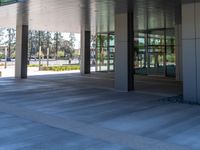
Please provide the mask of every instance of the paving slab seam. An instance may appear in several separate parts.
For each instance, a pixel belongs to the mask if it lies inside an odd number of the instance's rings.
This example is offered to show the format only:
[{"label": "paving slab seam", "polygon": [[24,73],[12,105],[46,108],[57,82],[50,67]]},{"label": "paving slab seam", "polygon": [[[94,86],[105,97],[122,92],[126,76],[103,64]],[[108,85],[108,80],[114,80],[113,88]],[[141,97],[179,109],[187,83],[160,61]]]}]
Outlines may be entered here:
[{"label": "paving slab seam", "polygon": [[[167,97],[178,96],[174,94],[169,94],[154,92],[136,90],[137,91],[132,91],[135,93],[144,94],[148,95],[157,96]],[[121,91],[117,91],[117,90],[113,88],[115,87],[109,87],[111,88],[107,87],[101,86],[85,85],[87,86],[84,86],[84,90],[86,88],[90,89],[88,88],[94,88],[99,89],[112,91],[116,92],[125,93],[125,92]],[[42,82],[54,83],[62,85],[66,83],[60,82],[49,80],[42,80],[38,79]],[[28,80],[36,80],[32,78],[30,79]]]},{"label": "paving slab seam", "polygon": [[[115,87],[109,87],[111,88],[104,86],[100,86],[88,85],[90,84],[85,85],[83,82],[83,84],[77,83],[73,83],[73,85],[77,85],[76,84],[80,86],[84,86],[84,89],[88,88],[88,89],[92,88],[106,90],[113,91],[117,91],[113,88]],[[37,80],[38,81],[39,80],[41,82],[48,82],[48,84],[51,83],[56,83],[57,85],[61,84],[59,85],[66,85],[67,82],[59,82],[51,80],[46,80],[34,79],[32,78],[27,80],[31,81],[32,79],[32,81]],[[71,80],[70,82],[72,82]]]},{"label": "paving slab seam", "polygon": [[135,93],[148,95],[157,96],[166,97],[170,97],[177,96],[177,94],[167,94],[155,92],[151,92],[145,91],[135,90],[137,91],[132,91]]},{"label": "paving slab seam", "polygon": [[29,120],[39,123],[47,125],[52,127],[57,128],[64,130],[73,132],[82,135],[93,138],[98,139],[112,143],[115,143],[125,145],[131,148],[133,148],[137,150],[193,150],[188,147],[163,142],[158,140],[130,134],[119,131],[109,129],[100,127],[98,126],[92,125],[78,121],[72,119],[67,117],[60,117],[47,114],[40,112],[35,111],[24,108],[18,107],[12,104],[8,104],[6,103],[0,102],[0,112],[6,113],[12,115]]}]

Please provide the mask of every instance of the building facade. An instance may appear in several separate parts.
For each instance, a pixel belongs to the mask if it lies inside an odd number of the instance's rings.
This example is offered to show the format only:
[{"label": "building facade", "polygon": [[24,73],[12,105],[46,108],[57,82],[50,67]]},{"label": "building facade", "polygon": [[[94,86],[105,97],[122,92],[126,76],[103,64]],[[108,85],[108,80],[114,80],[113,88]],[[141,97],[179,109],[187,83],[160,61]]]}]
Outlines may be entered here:
[{"label": "building facade", "polygon": [[150,0],[101,0],[63,0],[59,1],[49,0],[20,0],[16,1],[8,0],[0,0],[0,11],[1,27],[16,27],[17,35],[17,39],[15,76],[18,78],[27,78],[27,59],[28,29],[70,32],[77,32],[81,33],[81,73],[86,74],[90,73],[91,39],[91,35],[96,35],[96,48],[92,56],[96,58],[96,71],[110,71],[114,72],[115,80],[115,90],[128,92],[126,91],[134,90],[134,74],[172,77],[179,81],[183,81],[183,90],[184,100],[195,103],[200,103],[200,11],[200,0]]}]

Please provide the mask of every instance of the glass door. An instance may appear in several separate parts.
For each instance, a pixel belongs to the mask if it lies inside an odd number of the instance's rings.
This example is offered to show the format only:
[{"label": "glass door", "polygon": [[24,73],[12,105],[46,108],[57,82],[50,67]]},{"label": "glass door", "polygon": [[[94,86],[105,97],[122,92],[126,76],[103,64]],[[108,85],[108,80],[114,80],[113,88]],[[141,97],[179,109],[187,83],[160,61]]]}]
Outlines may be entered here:
[{"label": "glass door", "polygon": [[162,28],[164,29],[156,29],[142,30],[135,32],[134,44],[135,58],[135,72],[136,74],[145,75],[149,75],[170,76],[175,76],[176,69],[175,52],[175,36],[174,29],[168,29]]},{"label": "glass door", "polygon": [[147,34],[146,34],[142,32],[138,32],[140,33],[136,33],[136,38],[134,39],[134,43],[135,59],[135,72],[136,74],[147,75],[147,52],[146,54],[147,50],[147,44],[146,46],[147,40]]},{"label": "glass door", "polygon": [[166,30],[166,75],[171,77],[175,77],[176,73],[176,61],[175,46],[175,30],[173,29],[170,29]]},{"label": "glass door", "polygon": [[148,75],[161,75],[159,76],[165,75],[165,71],[164,58],[164,54],[162,53],[154,52],[150,52],[149,54],[148,52],[149,62],[148,71]]},{"label": "glass door", "polygon": [[109,34],[108,50],[108,58],[109,56],[108,61],[108,71],[114,71],[114,66],[115,52],[115,38],[114,34]]},{"label": "glass door", "polygon": [[151,30],[149,31],[148,32],[148,75],[158,75],[165,76],[166,61],[165,48],[165,31],[163,30]]},{"label": "glass door", "polygon": [[108,70],[107,66],[108,68],[108,53],[107,48],[108,44],[107,40],[108,38],[107,34],[98,34],[97,36],[97,40],[96,55],[97,53],[96,58],[96,71],[106,71]]},{"label": "glass door", "polygon": [[96,53],[96,71],[105,71],[107,72],[114,71],[114,67],[115,51],[115,38],[114,34],[110,33],[99,33],[97,36]]}]

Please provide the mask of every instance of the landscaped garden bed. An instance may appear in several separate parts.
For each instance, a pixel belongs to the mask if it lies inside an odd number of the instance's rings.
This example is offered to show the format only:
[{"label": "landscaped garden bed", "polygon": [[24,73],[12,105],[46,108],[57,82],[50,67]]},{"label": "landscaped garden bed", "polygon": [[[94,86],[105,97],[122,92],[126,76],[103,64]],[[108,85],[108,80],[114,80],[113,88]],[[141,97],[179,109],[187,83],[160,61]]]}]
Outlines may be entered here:
[{"label": "landscaped garden bed", "polygon": [[42,66],[41,68],[41,71],[67,71],[76,70],[80,70],[80,66],[78,65],[68,65],[64,66],[48,66],[50,67],[46,66]]}]

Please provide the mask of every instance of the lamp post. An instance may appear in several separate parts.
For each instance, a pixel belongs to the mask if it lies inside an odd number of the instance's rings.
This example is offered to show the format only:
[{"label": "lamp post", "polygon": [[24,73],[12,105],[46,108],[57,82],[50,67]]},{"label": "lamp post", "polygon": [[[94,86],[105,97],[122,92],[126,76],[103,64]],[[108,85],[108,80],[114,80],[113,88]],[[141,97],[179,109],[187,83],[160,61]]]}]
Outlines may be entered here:
[{"label": "lamp post", "polygon": [[47,48],[47,68],[49,65],[49,48]]},{"label": "lamp post", "polygon": [[39,48],[39,71],[41,71],[41,45]]},{"label": "lamp post", "polygon": [[6,70],[7,66],[7,56],[8,50],[7,52],[7,47],[5,47],[5,65],[4,67]]}]

